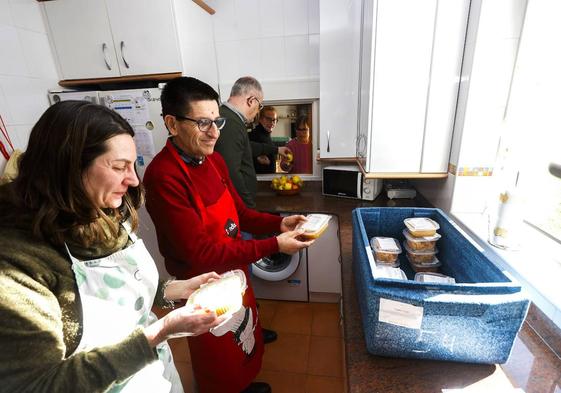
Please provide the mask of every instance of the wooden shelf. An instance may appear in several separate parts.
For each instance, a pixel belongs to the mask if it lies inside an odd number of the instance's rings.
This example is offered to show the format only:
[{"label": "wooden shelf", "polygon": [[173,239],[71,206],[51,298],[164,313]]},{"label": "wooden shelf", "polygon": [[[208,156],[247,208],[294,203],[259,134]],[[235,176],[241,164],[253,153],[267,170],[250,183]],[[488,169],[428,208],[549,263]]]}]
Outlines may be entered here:
[{"label": "wooden shelf", "polygon": [[211,15],[214,15],[216,11],[205,3],[205,1],[201,0],[191,0],[198,5]]},{"label": "wooden shelf", "polygon": [[427,173],[411,172],[366,172],[363,166],[360,161],[356,160],[356,163],[364,174],[366,179],[427,179],[448,178],[448,172]]},{"label": "wooden shelf", "polygon": [[162,82],[171,80],[182,75],[181,71],[176,73],[154,74],[139,75],[133,76],[116,77],[104,78],[84,79],[68,80],[61,80],[58,84],[62,87],[79,87],[83,86],[104,84],[113,83],[131,82],[146,81],[152,80],[153,81],[158,81]]},{"label": "wooden shelf", "polygon": [[365,174],[365,178],[368,179],[426,179],[447,178],[448,173],[428,173],[406,172],[369,172]]},{"label": "wooden shelf", "polygon": [[[211,15],[214,15],[216,11],[202,0],[191,0],[195,3],[202,8]],[[50,1],[54,1],[52,0],[36,0],[39,2]]]},{"label": "wooden shelf", "polygon": [[329,162],[338,163],[349,163],[356,164],[356,158],[317,158],[316,161],[322,163],[331,163]]}]

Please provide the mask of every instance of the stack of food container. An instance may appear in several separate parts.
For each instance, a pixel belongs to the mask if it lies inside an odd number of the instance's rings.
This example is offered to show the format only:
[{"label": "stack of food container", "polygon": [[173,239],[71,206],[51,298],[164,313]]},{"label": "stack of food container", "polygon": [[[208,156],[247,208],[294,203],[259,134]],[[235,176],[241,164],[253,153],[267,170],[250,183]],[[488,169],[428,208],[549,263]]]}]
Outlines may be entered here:
[{"label": "stack of food container", "polygon": [[400,268],[399,256],[402,252],[402,250],[399,241],[394,238],[388,237],[373,237],[370,241],[371,248],[374,252],[374,257],[376,264],[376,268],[378,275],[388,278],[392,278],[406,280],[407,278],[404,272]]},{"label": "stack of food container", "polygon": [[437,272],[441,264],[436,255],[438,251],[436,243],[442,236],[436,232],[440,227],[438,223],[426,217],[405,218],[404,223],[407,228],[402,231],[405,238],[404,246],[407,258],[412,268],[416,272]]}]

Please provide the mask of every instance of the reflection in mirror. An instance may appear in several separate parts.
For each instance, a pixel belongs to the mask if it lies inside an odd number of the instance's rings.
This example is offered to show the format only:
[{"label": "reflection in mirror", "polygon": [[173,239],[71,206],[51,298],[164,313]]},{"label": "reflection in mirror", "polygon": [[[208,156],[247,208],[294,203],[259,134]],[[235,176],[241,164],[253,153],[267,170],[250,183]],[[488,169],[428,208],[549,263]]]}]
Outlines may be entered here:
[{"label": "reflection in mirror", "polygon": [[[312,114],[312,104],[296,104],[292,105],[283,105],[265,106],[260,113],[249,136],[251,141],[270,146],[262,149],[270,153],[258,155],[254,152],[254,166],[258,174],[288,173],[309,174],[313,173],[312,137],[313,133]],[[284,157],[280,154],[275,154],[276,149],[271,146],[278,148],[286,147],[290,150]],[[256,145],[252,144],[252,149]]]}]

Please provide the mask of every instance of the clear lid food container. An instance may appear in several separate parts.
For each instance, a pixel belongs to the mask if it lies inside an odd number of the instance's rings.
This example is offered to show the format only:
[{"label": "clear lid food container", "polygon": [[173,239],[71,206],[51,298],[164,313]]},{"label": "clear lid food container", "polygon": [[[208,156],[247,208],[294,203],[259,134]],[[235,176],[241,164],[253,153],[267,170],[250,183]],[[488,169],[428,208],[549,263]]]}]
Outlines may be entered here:
[{"label": "clear lid food container", "polygon": [[441,235],[437,233],[431,236],[417,237],[412,236],[407,229],[403,229],[403,234],[406,240],[406,245],[410,250],[415,251],[434,251],[436,244],[437,240],[441,238]]},{"label": "clear lid food container", "polygon": [[429,251],[413,250],[409,248],[407,243],[405,241],[404,245],[405,249],[410,260],[418,264],[431,264],[436,257],[435,254],[438,254],[438,250],[435,246],[435,250]]},{"label": "clear lid food container", "polygon": [[370,244],[374,252],[375,256],[376,263],[385,264],[394,264],[397,262],[397,266],[399,265],[398,258],[402,251],[401,247],[399,243],[395,238],[385,237],[374,237],[370,240]]},{"label": "clear lid food container", "polygon": [[421,263],[416,263],[410,258],[410,254],[408,252],[407,254],[407,258],[412,268],[415,272],[438,272],[438,268],[443,264],[435,257],[437,256],[433,256],[433,259],[431,263],[427,263],[419,264]]},{"label": "clear lid food container", "polygon": [[433,236],[440,227],[438,223],[431,219],[426,217],[417,217],[413,218],[408,218],[404,220],[404,223],[407,228],[412,236],[417,237]]},{"label": "clear lid food container", "polygon": [[385,278],[403,280],[407,280],[407,277],[403,270],[399,268],[386,266],[377,266],[373,272],[373,277],[377,279],[380,278]]},{"label": "clear lid food container", "polygon": [[303,229],[304,231],[301,236],[307,239],[315,239],[321,236],[322,233],[327,229],[330,218],[331,220],[331,215],[319,214],[310,214],[306,216],[307,221],[297,227]]},{"label": "clear lid food container", "polygon": [[428,283],[436,283],[453,284],[456,282],[454,278],[443,274],[432,272],[421,272],[415,274],[414,280],[419,282]]}]

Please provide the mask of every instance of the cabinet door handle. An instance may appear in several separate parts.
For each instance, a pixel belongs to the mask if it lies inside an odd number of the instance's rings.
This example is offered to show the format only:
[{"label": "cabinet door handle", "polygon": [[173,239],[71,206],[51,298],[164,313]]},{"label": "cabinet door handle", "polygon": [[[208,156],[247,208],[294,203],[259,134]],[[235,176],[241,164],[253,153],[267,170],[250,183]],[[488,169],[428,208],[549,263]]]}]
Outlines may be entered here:
[{"label": "cabinet door handle", "polygon": [[107,45],[106,43],[102,43],[102,51],[105,63],[108,70],[112,70],[111,64],[109,59],[107,55]]},{"label": "cabinet door handle", "polygon": [[329,154],[330,150],[330,131],[327,131],[327,148],[326,150]]},{"label": "cabinet door handle", "polygon": [[125,58],[124,53],[124,48],[125,46],[124,41],[121,41],[120,44],[121,55],[123,62],[126,67],[126,68],[130,68],[129,64],[128,63]]}]

